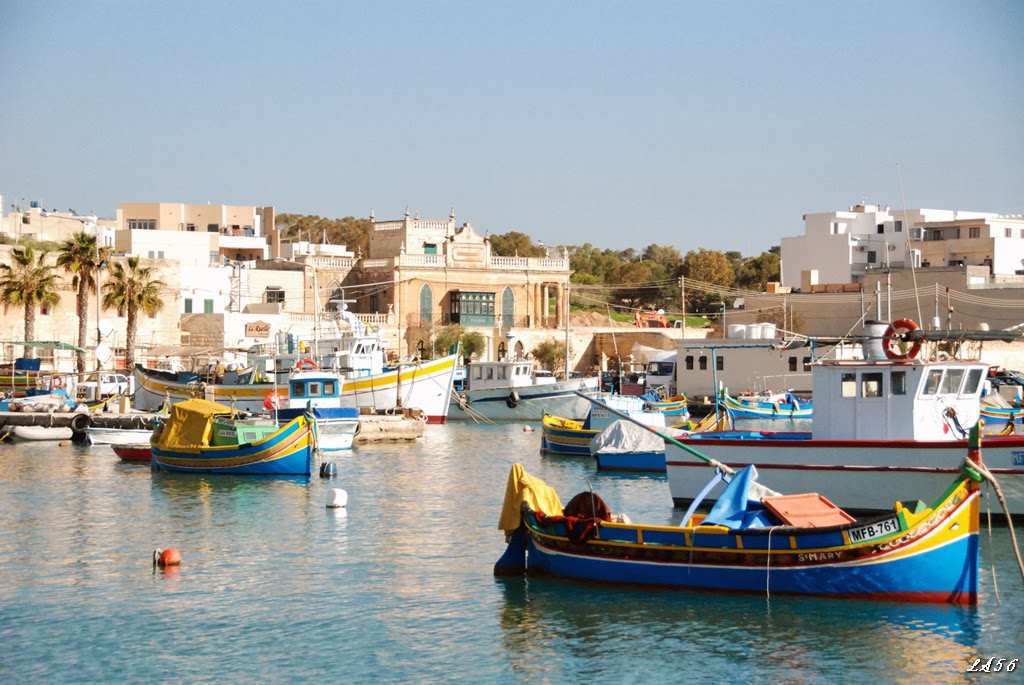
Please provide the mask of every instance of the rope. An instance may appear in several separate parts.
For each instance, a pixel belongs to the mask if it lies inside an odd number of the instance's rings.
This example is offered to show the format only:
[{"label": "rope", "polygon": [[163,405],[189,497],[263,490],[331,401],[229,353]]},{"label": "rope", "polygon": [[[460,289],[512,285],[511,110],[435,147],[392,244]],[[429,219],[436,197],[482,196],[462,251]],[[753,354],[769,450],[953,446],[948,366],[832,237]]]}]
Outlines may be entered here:
[{"label": "rope", "polygon": [[997,603],[997,605],[1001,605],[1001,602],[998,590],[998,585],[994,560],[995,555],[994,551],[992,525],[992,518],[989,498],[985,497],[988,534],[988,538],[990,561],[990,566],[994,591]]},{"label": "rope", "polygon": [[993,489],[1005,512],[1012,543],[1021,575],[1024,581],[1024,561],[1016,537],[1011,515],[1008,506],[998,483],[992,473],[986,468],[980,464],[973,462],[970,458],[965,458],[965,462],[967,466],[975,470],[985,478],[989,482]]}]

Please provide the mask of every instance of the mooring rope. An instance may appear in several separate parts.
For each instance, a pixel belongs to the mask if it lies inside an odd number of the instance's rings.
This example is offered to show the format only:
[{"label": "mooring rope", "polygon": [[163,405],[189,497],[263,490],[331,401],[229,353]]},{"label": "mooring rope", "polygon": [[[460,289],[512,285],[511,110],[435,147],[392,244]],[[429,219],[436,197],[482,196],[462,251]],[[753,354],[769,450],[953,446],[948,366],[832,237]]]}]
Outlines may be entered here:
[{"label": "mooring rope", "polygon": [[1020,572],[1024,581],[1024,561],[1016,537],[1011,514],[1001,489],[993,474],[985,467],[975,462],[968,458],[965,458],[965,463],[984,477],[991,485],[996,494],[997,498],[1000,502],[1006,515],[1008,528],[1010,532],[1011,540]]}]

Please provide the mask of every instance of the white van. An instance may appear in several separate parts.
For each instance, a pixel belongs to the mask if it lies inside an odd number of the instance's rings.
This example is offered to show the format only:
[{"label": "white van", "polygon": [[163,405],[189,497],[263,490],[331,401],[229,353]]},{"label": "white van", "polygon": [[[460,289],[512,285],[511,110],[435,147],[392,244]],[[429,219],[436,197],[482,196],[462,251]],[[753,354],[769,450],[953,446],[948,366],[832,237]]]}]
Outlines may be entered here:
[{"label": "white van", "polygon": [[646,386],[648,390],[654,389],[660,386],[664,386],[669,397],[679,394],[677,389],[676,372],[676,363],[677,353],[673,351],[666,351],[657,355],[656,359],[648,362],[646,369]]}]

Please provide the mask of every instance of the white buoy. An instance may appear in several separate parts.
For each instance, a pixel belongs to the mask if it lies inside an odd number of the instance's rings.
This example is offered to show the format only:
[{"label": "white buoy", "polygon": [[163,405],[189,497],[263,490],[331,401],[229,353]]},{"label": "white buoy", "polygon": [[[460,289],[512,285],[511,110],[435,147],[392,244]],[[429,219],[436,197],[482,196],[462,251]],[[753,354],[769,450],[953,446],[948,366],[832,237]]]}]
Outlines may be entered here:
[{"label": "white buoy", "polygon": [[329,508],[343,508],[347,506],[347,501],[348,497],[347,492],[343,489],[332,489],[328,495],[326,505]]}]

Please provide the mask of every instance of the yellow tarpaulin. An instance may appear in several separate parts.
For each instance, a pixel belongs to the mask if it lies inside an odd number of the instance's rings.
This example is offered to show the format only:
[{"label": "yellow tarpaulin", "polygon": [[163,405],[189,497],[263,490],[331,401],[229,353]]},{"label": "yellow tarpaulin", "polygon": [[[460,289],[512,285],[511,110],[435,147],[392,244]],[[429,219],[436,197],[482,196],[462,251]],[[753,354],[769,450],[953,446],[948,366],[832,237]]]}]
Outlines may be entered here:
[{"label": "yellow tarpaulin", "polygon": [[563,507],[556,492],[540,479],[528,474],[520,463],[512,465],[507,484],[506,492],[498,527],[509,536],[518,528],[521,520],[521,504],[526,501],[533,510],[549,515],[562,515]]},{"label": "yellow tarpaulin", "polygon": [[233,413],[231,407],[203,399],[189,399],[173,405],[167,421],[159,435],[156,446],[164,450],[174,450],[197,451],[199,447],[208,446],[212,425],[212,417],[218,415],[229,415]]}]

